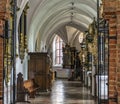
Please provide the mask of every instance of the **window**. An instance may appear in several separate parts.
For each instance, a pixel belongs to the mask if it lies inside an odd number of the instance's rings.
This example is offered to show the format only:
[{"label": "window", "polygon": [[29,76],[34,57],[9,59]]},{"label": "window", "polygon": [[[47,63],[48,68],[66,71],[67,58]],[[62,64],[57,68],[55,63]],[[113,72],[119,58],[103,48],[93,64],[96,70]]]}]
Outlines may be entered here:
[{"label": "window", "polygon": [[56,36],[54,40],[54,44],[55,48],[54,52],[56,53],[54,53],[55,59],[55,65],[62,65],[63,59],[62,61],[63,55],[62,49],[63,45],[63,40],[58,36]]}]

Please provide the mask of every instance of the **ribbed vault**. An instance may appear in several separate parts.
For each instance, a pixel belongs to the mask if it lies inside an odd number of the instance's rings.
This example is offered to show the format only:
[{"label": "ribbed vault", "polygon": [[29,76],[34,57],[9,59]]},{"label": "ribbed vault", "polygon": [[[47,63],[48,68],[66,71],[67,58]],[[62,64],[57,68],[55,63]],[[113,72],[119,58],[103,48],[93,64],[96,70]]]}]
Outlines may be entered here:
[{"label": "ribbed vault", "polygon": [[[76,38],[81,32],[87,30],[88,26],[93,20],[93,18],[97,16],[97,6],[96,4],[97,0],[28,0],[29,2],[30,9],[28,11],[28,39],[29,51],[34,51],[35,49],[35,45],[37,42],[37,48],[40,52],[42,48],[42,47],[47,46],[48,49],[50,46],[55,35],[56,34],[57,34],[63,39],[65,43],[70,43],[72,46],[74,42],[75,44]],[[23,2],[25,1],[23,0],[22,0]],[[75,31],[72,31],[73,30]]]}]

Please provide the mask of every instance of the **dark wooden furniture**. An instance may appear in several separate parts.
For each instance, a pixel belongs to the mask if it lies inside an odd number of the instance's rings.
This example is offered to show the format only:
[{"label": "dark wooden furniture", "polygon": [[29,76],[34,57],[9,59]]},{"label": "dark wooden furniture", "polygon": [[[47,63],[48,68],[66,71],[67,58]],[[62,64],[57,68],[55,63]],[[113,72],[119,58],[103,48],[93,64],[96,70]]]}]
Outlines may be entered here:
[{"label": "dark wooden furniture", "polygon": [[29,58],[28,61],[28,79],[34,79],[36,84],[38,84],[39,88],[39,91],[45,91],[50,90],[51,85],[50,84],[50,80],[51,76],[50,78],[51,75],[49,71],[50,67],[50,59],[48,55],[48,53],[38,53],[40,52],[36,53],[37,52],[33,53],[28,53]]},{"label": "dark wooden furniture", "polygon": [[18,73],[17,77],[18,75],[17,80],[17,98],[16,102],[25,102],[25,90],[23,86],[23,74],[22,73]]},{"label": "dark wooden furniture", "polygon": [[24,78],[23,80],[23,74],[22,73],[18,73],[17,77],[18,75],[17,80],[17,97],[16,102],[22,102],[31,103],[26,99],[25,98],[27,97],[25,97],[27,93],[27,92],[24,87],[23,85],[24,81],[23,82]]}]

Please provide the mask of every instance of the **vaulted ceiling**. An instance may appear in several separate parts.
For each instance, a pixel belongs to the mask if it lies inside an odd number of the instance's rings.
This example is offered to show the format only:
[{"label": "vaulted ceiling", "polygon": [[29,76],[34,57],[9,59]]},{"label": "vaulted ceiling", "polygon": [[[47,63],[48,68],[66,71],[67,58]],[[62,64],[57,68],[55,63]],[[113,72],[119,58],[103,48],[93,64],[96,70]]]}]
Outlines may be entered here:
[{"label": "vaulted ceiling", "polygon": [[36,46],[36,44],[39,51],[43,48],[41,47],[47,46],[48,49],[50,45],[51,45],[54,37],[57,34],[63,39],[65,43],[70,43],[71,45],[75,45],[78,40],[78,35],[82,32],[86,31],[88,27],[88,25],[92,22],[94,17],[96,18],[97,16],[97,0],[20,0],[18,4],[21,9],[19,12],[20,15],[26,3],[29,2],[29,7],[30,7],[27,14],[28,18],[27,20],[28,22],[27,28],[28,30],[28,39],[29,51],[34,51]]}]

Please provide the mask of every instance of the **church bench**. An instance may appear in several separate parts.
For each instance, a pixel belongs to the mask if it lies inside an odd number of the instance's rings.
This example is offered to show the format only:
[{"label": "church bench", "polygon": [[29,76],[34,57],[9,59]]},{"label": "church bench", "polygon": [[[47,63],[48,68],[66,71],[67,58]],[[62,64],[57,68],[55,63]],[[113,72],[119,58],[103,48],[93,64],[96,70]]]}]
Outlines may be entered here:
[{"label": "church bench", "polygon": [[30,98],[34,98],[37,91],[38,91],[39,87],[39,86],[36,85],[34,81],[34,79],[29,79],[31,80],[25,80],[23,83],[24,88],[27,89],[28,93],[30,97]]}]

